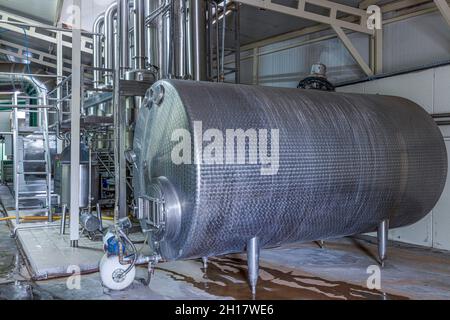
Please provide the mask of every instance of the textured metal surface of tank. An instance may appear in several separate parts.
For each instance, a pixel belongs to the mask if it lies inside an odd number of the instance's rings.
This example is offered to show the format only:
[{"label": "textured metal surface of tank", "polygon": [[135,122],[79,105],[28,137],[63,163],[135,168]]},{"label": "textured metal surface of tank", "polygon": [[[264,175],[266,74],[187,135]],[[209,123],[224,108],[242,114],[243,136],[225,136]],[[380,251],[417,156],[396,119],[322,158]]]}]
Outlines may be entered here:
[{"label": "textured metal surface of tank", "polygon": [[[169,260],[212,256],[244,251],[249,240],[258,236],[262,248],[296,242],[320,240],[375,231],[382,220],[389,219],[392,228],[409,225],[418,221],[432,210],[443,191],[447,170],[447,155],[442,135],[433,120],[421,107],[406,99],[389,96],[317,92],[306,90],[208,83],[175,80],[158,82],[150,89],[141,109],[135,134],[133,159],[135,167],[134,180],[135,196],[139,201],[139,215],[144,231],[151,232],[154,241],[158,241],[162,257]],[[202,121],[203,131],[213,128],[224,132],[228,129],[279,129],[279,169],[275,175],[261,175],[261,165],[199,164],[174,164],[171,153],[180,141],[172,139],[173,131],[184,128],[194,136],[194,121]],[[193,138],[192,155],[198,155],[207,144]]]}]

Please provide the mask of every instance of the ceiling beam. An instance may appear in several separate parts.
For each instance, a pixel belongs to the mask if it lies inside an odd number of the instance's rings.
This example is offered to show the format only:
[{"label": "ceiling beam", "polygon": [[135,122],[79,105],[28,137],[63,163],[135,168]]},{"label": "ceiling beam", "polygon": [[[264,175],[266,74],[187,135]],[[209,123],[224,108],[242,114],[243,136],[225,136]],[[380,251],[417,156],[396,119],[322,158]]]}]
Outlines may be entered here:
[{"label": "ceiling beam", "polygon": [[365,10],[371,5],[375,5],[381,1],[379,0],[364,0],[360,2],[358,6],[360,7],[358,8]]},{"label": "ceiling beam", "polygon": [[450,26],[450,8],[446,1],[447,0],[434,0],[435,3],[440,12],[446,21],[449,26]]},{"label": "ceiling beam", "polygon": [[[233,0],[236,2],[255,7],[286,14],[300,18],[325,24],[331,26],[335,26],[362,33],[373,35],[375,32],[367,27],[367,22],[368,16],[367,11],[325,0],[299,0],[296,8],[274,3],[270,0]],[[337,17],[339,12],[356,17],[355,21],[347,21]],[[317,8],[323,9],[326,13],[325,15],[316,13],[308,10],[308,5],[312,5]]]},{"label": "ceiling beam", "polygon": [[[28,61],[34,63],[43,67],[51,68],[56,70],[57,65],[56,64],[57,59],[55,55],[44,52],[30,48],[26,48],[23,46],[7,41],[0,39],[0,52],[8,56],[13,56],[20,59],[24,59],[26,50],[32,54],[32,56],[27,58]],[[70,65],[71,61],[68,59],[64,59],[64,64]],[[64,70],[65,72],[69,72],[72,70],[66,67]]]},{"label": "ceiling beam", "polygon": [[[45,41],[57,45],[57,39],[56,32],[52,31],[52,27],[43,25],[36,21],[13,14],[3,10],[0,10],[0,14],[1,18],[0,23],[1,28],[23,35],[25,26],[26,26],[26,30],[27,36],[41,41]],[[82,42],[81,44],[82,52],[89,54],[93,54],[92,45],[92,40],[90,37],[82,36]],[[69,31],[64,31],[63,36],[68,40],[63,40],[63,47],[72,48],[72,33]],[[41,30],[47,31],[45,33]]]},{"label": "ceiling beam", "polygon": [[338,26],[332,25],[332,27],[351,55],[362,69],[367,76],[371,76],[374,74],[372,70],[368,64],[365,61],[358,51],[354,46],[351,41],[342,29],[342,28]]}]

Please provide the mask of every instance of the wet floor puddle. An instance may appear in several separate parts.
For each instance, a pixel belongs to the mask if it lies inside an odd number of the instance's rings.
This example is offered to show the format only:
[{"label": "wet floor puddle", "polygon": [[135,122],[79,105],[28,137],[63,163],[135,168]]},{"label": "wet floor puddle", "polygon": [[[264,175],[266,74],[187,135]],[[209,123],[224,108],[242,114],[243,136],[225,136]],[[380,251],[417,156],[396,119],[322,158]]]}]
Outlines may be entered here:
[{"label": "wet floor puddle", "polygon": [[[256,298],[254,299],[261,300],[281,299],[286,300],[294,299],[317,300],[329,299],[344,300],[403,300],[408,298],[380,292],[344,282],[336,281],[331,281],[311,276],[307,276],[294,271],[281,270],[281,268],[261,266]],[[160,265],[157,269],[164,271],[174,280],[188,283],[212,295],[219,297],[230,297],[236,299],[253,299],[247,283],[246,276],[247,268],[246,261],[238,258],[230,258],[215,258],[210,260],[207,270],[202,279],[198,279]]]}]

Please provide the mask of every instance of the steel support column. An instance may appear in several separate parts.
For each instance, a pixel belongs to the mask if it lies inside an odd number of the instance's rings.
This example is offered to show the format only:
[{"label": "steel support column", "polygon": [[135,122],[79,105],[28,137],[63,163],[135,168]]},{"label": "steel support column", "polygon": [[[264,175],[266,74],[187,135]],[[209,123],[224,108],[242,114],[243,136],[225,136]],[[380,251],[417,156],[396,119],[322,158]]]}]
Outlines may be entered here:
[{"label": "steel support column", "polygon": [[[57,58],[57,83],[58,87],[57,92],[57,107],[61,113],[62,116],[62,111],[63,103],[61,102],[62,96],[62,92],[63,88],[59,86],[63,79],[64,66],[63,47],[63,34],[60,30],[57,34]],[[60,154],[63,150],[63,142],[61,139],[57,139],[57,153]],[[57,120],[61,120],[63,119],[59,119]]]},{"label": "steel support column", "polygon": [[72,86],[71,121],[71,164],[70,203],[70,243],[72,247],[77,247],[80,236],[79,231],[79,209],[80,205],[79,200],[80,178],[80,116],[81,94],[81,0],[73,0],[74,12],[73,13],[74,19],[72,35]]},{"label": "steel support column", "polygon": [[125,98],[121,94],[121,89],[120,80],[122,76],[122,69],[127,66],[129,60],[128,49],[128,39],[123,39],[128,36],[128,21],[127,17],[128,11],[128,0],[117,0],[118,14],[118,40],[115,44],[117,54],[115,58],[116,66],[114,76],[114,97],[113,101],[114,107],[114,150],[115,172],[115,219],[127,216],[127,190],[126,169],[125,146],[125,119],[126,115],[125,102]]}]

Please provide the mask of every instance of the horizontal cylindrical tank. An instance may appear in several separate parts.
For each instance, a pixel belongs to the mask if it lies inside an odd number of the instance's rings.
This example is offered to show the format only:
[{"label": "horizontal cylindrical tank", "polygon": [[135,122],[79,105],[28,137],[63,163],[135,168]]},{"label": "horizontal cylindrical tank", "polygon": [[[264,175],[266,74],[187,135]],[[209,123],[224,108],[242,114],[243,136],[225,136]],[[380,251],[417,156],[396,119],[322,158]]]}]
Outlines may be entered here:
[{"label": "horizontal cylindrical tank", "polygon": [[[420,106],[406,99],[391,96],[320,92],[307,90],[181,81],[160,81],[150,89],[140,113],[135,135],[133,160],[135,168],[134,183],[139,217],[145,230],[159,243],[158,249],[164,259],[196,258],[244,251],[248,240],[258,237],[263,248],[295,242],[320,240],[375,231],[381,221],[388,218],[393,228],[409,225],[418,221],[431,211],[443,191],[447,170],[447,155],[442,135],[433,120]],[[240,150],[246,161],[239,163],[239,139],[235,139],[236,133],[244,143]]]}]

